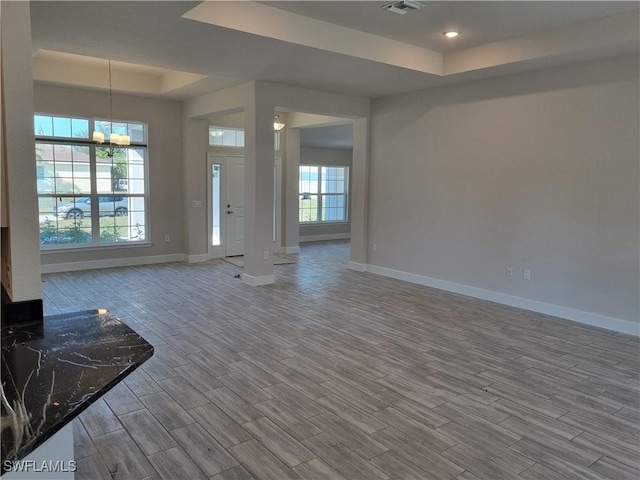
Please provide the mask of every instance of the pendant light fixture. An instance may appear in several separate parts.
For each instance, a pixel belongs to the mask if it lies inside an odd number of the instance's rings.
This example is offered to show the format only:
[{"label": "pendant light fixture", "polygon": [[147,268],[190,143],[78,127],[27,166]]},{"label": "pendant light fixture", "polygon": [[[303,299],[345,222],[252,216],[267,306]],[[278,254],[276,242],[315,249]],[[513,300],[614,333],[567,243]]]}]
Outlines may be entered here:
[{"label": "pendant light fixture", "polygon": [[[109,136],[108,140],[110,146],[107,155],[111,158],[118,149],[117,147],[128,146],[130,145],[130,136],[126,134],[118,134],[114,132],[113,125],[113,102],[111,61],[109,58],[108,63],[109,87],[109,102],[110,118],[108,124],[108,130]],[[92,137],[94,142],[101,145],[105,143],[105,133],[102,131],[94,131]]]},{"label": "pendant light fixture", "polygon": [[286,124],[280,122],[279,117],[280,116],[276,114],[275,116],[274,114],[274,131],[276,131],[278,132],[282,130],[286,125]]}]

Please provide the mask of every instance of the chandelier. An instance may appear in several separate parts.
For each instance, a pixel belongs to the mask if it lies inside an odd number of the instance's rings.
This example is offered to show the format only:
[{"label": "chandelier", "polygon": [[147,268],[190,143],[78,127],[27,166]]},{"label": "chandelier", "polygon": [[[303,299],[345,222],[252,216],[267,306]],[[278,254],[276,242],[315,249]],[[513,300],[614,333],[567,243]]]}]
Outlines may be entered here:
[{"label": "chandelier", "polygon": [[[106,122],[106,127],[103,123],[103,129],[108,130],[109,138],[108,137],[109,146],[107,154],[110,158],[120,149],[117,147],[130,146],[130,136],[126,134],[118,134],[113,131],[113,102],[111,61],[109,58],[108,63],[109,89],[109,104],[110,118],[108,122]],[[93,132],[92,138],[94,142],[101,145],[105,143],[105,135],[104,131],[96,131]]]}]

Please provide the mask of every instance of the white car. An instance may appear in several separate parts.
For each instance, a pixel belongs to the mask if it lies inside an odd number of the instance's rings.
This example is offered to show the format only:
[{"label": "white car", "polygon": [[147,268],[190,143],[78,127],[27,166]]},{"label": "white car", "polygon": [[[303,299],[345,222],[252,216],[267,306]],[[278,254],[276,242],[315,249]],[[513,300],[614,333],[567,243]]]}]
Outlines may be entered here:
[{"label": "white car", "polygon": [[[91,215],[91,197],[79,197],[74,200],[58,204],[53,207],[56,216],[68,219],[76,219]],[[104,196],[98,196],[99,206],[99,216],[124,216],[128,215],[128,202],[124,197]]]}]

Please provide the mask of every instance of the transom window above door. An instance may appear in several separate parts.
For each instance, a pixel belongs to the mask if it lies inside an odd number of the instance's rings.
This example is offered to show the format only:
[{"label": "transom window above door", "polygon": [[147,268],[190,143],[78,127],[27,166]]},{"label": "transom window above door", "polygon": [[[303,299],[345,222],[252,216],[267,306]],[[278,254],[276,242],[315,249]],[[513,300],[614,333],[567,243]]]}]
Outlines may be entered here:
[{"label": "transom window above door", "polygon": [[[243,148],[245,145],[244,129],[238,128],[215,126],[211,125],[209,128],[208,145],[214,147],[220,147]],[[280,150],[280,131],[276,131],[274,134],[274,150]]]},{"label": "transom window above door", "polygon": [[244,147],[244,130],[240,128],[236,128],[213,126],[209,126],[209,145],[212,146],[237,147]]}]

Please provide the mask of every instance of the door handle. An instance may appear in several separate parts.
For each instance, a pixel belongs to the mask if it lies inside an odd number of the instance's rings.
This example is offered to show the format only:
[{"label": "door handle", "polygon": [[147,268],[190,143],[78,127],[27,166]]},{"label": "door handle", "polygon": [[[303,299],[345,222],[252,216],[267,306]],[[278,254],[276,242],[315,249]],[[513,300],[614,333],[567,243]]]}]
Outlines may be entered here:
[{"label": "door handle", "polygon": [[234,212],[229,210],[228,209],[227,214],[233,214]]}]

